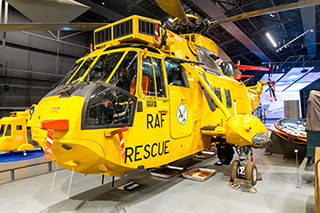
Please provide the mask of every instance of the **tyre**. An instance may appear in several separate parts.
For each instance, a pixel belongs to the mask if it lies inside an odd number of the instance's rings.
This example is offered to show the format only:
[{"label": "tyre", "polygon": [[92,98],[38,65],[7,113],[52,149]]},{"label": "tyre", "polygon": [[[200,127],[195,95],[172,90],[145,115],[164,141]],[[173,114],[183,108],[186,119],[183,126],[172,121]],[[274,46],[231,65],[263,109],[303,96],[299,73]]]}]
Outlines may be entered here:
[{"label": "tyre", "polygon": [[256,165],[252,162],[250,162],[246,165],[245,172],[245,179],[249,181],[252,185],[252,186],[256,185],[257,181],[258,173]]},{"label": "tyre", "polygon": [[235,178],[239,177],[238,170],[240,164],[238,160],[236,160],[232,162],[231,166],[231,170],[230,181],[233,182],[234,182]]}]

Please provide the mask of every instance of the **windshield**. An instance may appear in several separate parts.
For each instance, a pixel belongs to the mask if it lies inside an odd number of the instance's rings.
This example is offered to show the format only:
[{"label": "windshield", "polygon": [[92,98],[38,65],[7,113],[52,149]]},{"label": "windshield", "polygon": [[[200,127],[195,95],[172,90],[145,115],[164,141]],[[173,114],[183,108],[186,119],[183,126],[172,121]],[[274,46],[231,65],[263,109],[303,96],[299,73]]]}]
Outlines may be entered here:
[{"label": "windshield", "polygon": [[129,93],[119,88],[109,84],[103,83],[100,84],[88,94],[87,99],[88,99],[87,103],[84,107],[84,112],[82,122],[82,129],[102,128],[121,127],[128,126],[132,126],[136,100],[136,98]]},{"label": "windshield", "polygon": [[124,52],[113,52],[115,53],[111,53],[103,55],[99,58],[92,69],[89,74],[89,81],[106,81],[109,77],[113,70],[120,60]]},{"label": "windshield", "polygon": [[79,67],[82,64],[83,60],[79,60],[81,61],[76,62],[72,67],[68,73],[67,73],[65,77],[64,77],[54,86],[53,85],[53,89],[55,87],[59,87],[58,86],[66,84],[70,78]]},{"label": "windshield", "polygon": [[[133,94],[135,93],[137,70],[137,57],[138,53],[135,51],[122,51],[118,52],[114,52],[105,54],[100,56],[96,61],[94,65],[91,64],[95,61],[96,57],[90,57],[85,60],[86,61],[82,60],[74,64],[74,65],[67,75],[56,85],[58,86],[68,84],[75,84],[81,81],[91,81],[89,82],[101,81],[105,82],[109,79],[109,83],[119,87]],[[92,67],[89,72],[86,72],[90,66]],[[85,73],[88,76],[84,77]]]},{"label": "windshield", "polygon": [[89,67],[93,61],[94,61],[96,57],[89,57],[91,58],[87,58],[85,62],[81,65],[80,69],[78,69],[78,71],[74,74],[73,75],[69,81],[68,80],[68,84],[71,84],[78,83],[80,79],[81,79],[83,75]]},{"label": "windshield", "polygon": [[2,124],[0,130],[0,137],[2,137],[4,133],[5,126],[6,125]]},{"label": "windshield", "polygon": [[218,65],[214,60],[212,57],[211,58],[207,52],[210,51],[204,48],[205,47],[197,46],[199,53],[197,57],[200,62],[204,62],[206,64],[201,66],[208,72],[211,73],[218,75],[222,75]]}]

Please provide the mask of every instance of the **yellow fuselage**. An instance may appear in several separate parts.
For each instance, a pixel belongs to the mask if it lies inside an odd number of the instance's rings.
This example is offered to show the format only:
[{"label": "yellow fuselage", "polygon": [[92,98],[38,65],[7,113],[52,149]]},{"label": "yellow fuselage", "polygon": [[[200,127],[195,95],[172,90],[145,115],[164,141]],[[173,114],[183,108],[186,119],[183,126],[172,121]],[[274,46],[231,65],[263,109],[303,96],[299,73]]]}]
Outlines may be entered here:
[{"label": "yellow fuselage", "polygon": [[[212,137],[225,137],[227,142],[241,146],[248,145],[253,145],[251,138],[258,133],[267,132],[263,124],[251,115],[251,104],[247,89],[243,84],[230,77],[206,71],[200,64],[181,61],[181,66],[186,75],[188,86],[170,85],[167,78],[165,60],[168,56],[185,60],[198,61],[187,40],[169,31],[167,31],[167,42],[170,46],[164,46],[158,51],[150,51],[146,48],[129,45],[120,48],[106,49],[111,46],[117,47],[120,39],[100,44],[101,48],[91,53],[78,61],[94,60],[78,82],[74,83],[70,80],[66,81],[66,85],[62,85],[51,92],[40,101],[30,121],[32,129],[32,136],[45,150],[46,144],[47,131],[40,128],[40,123],[45,120],[68,120],[68,130],[54,130],[51,159],[60,166],[70,170],[87,174],[92,173],[100,173],[113,176],[122,176],[129,170],[140,168],[149,168],[164,165],[176,160],[198,152],[205,149],[210,148]],[[103,54],[115,53],[122,50],[124,54],[119,61],[123,60],[130,51],[136,53],[137,71],[135,92],[122,105],[130,103],[134,110],[128,131],[123,132],[124,150],[121,146],[121,142],[118,134],[111,134],[112,131],[120,129],[125,126],[88,127],[90,122],[101,122],[92,120],[83,120],[92,114],[87,110],[89,101],[100,95],[89,92],[98,85],[109,86],[102,82],[92,82],[87,78],[96,62]],[[160,68],[164,71],[163,75],[162,96],[145,94],[143,87],[143,62],[145,58],[159,61]],[[120,67],[120,61],[114,68],[111,74],[104,82],[112,84],[112,77]],[[206,132],[200,129],[206,126],[214,126],[219,127],[216,131]],[[158,82],[155,82],[156,93],[160,93]],[[148,65],[155,70],[155,62]],[[126,36],[122,38],[126,42],[130,39]],[[218,131],[219,128],[223,130],[220,136]],[[208,85],[203,85],[205,78]],[[153,74],[156,80],[158,74]],[[75,89],[66,88],[69,85]],[[220,98],[216,95],[218,89]],[[137,37],[132,40],[137,42]],[[70,78],[76,75],[76,71]],[[121,153],[125,152],[125,158]]]}]

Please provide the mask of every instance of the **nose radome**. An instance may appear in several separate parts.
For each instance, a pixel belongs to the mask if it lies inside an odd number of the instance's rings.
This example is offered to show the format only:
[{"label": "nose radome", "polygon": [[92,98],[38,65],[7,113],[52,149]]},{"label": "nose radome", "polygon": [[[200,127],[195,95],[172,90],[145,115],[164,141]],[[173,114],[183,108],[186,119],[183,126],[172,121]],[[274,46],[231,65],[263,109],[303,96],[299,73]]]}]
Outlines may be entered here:
[{"label": "nose radome", "polygon": [[256,147],[265,148],[272,144],[272,142],[270,138],[269,138],[267,134],[263,133],[259,133],[254,136],[253,135],[252,141],[253,143]]}]

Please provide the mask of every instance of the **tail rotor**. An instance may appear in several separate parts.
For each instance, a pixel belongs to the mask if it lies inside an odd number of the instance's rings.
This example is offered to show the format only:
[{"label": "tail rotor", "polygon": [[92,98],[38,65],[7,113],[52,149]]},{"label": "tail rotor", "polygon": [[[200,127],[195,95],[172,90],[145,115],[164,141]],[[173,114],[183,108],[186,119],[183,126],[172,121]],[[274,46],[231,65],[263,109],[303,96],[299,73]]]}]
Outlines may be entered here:
[{"label": "tail rotor", "polygon": [[270,62],[269,67],[268,82],[269,91],[270,97],[270,101],[272,102],[274,101],[272,100],[277,101],[276,95],[275,92],[275,85],[276,83],[273,79],[272,81],[272,77],[275,67],[275,65],[272,66]]}]

